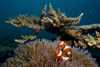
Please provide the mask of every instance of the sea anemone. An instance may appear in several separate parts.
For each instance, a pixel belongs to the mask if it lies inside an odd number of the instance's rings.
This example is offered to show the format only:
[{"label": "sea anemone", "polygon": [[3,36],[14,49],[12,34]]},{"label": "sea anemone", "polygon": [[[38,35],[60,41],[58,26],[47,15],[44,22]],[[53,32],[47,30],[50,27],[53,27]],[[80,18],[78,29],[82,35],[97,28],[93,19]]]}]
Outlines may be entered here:
[{"label": "sea anemone", "polygon": [[92,58],[90,54],[89,54],[87,50],[85,52],[83,49],[72,47],[74,48],[71,48],[72,57],[71,58],[72,61],[71,62],[67,62],[66,65],[65,65],[63,61],[57,61],[57,57],[55,53],[56,52],[54,51],[59,49],[59,40],[53,41],[54,42],[44,39],[40,40],[39,38],[38,40],[36,40],[32,42],[26,43],[25,45],[23,44],[19,45],[18,48],[17,47],[14,51],[15,54],[14,57],[8,58],[5,63],[2,64],[2,67],[66,67],[64,66],[69,67],[98,67],[96,63],[95,64],[95,59]]},{"label": "sea anemone", "polygon": [[88,52],[88,50],[78,48],[74,47],[72,47],[71,50],[72,57],[71,58],[72,61],[69,63],[70,62],[66,63],[66,67],[98,67],[98,66],[95,62],[96,59],[92,58],[91,54]]}]

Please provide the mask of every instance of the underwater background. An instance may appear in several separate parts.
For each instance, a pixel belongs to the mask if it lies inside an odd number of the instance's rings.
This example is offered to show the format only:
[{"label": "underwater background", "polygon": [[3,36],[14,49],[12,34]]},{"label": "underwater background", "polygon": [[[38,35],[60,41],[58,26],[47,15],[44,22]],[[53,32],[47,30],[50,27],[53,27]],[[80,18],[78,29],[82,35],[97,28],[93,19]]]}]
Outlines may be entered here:
[{"label": "underwater background", "polygon": [[[81,19],[80,23],[76,25],[84,25],[95,24],[100,23],[100,0],[0,0],[0,63],[2,63],[6,60],[5,59],[13,55],[9,54],[8,56],[7,53],[4,53],[5,51],[9,53],[13,53],[12,49],[7,47],[3,48],[5,46],[9,46],[7,45],[11,44],[10,46],[15,48],[16,47],[12,45],[14,45],[19,44],[14,41],[16,39],[21,39],[21,35],[28,35],[33,34],[35,30],[24,27],[22,27],[18,28],[13,26],[13,25],[5,23],[5,21],[7,21],[10,19],[8,18],[13,18],[17,16],[19,16],[19,14],[24,15],[28,14],[28,16],[35,15],[40,17],[41,15],[41,9],[42,11],[46,3],[47,5],[47,13],[49,8],[49,4],[50,2],[52,6],[55,11],[57,12],[57,8],[60,8],[61,12],[65,13],[67,16],[68,17],[76,17],[80,15],[81,13],[85,13],[84,14]],[[41,38],[39,39],[45,38],[50,40],[51,39],[55,36],[56,36],[56,34],[52,34],[47,32],[43,30],[41,30],[37,36],[37,38],[35,39]],[[97,50],[97,54],[98,54],[100,50]],[[92,51],[91,53],[93,53],[93,48]],[[5,58],[2,57],[6,56],[5,57]],[[98,60],[100,60],[99,58]],[[12,51],[9,51],[10,50]]]}]

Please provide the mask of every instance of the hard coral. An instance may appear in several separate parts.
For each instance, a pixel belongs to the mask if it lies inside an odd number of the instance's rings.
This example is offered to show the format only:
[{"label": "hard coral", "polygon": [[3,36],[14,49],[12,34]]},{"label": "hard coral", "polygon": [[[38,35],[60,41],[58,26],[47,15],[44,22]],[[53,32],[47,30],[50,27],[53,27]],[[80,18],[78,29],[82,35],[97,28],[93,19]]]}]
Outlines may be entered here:
[{"label": "hard coral", "polygon": [[[56,55],[55,54],[55,50],[59,49],[59,42],[58,40],[53,42],[52,42],[48,40],[43,39],[40,41],[41,40],[37,40],[33,42],[26,43],[26,45],[19,45],[18,48],[16,48],[14,52],[15,52],[15,56],[11,58],[7,59],[5,63],[3,63],[2,67],[63,67],[65,66],[63,60],[62,62],[58,62],[57,59]],[[75,47],[71,48],[72,57],[71,58],[72,61],[69,63],[67,61],[66,66],[67,67],[98,67],[96,63],[95,64],[95,59],[93,59],[89,53],[87,52],[89,51],[84,51],[82,48],[80,51],[80,48],[76,48]]]},{"label": "hard coral", "polygon": [[41,17],[40,18],[35,16],[27,17],[27,15],[20,15],[15,17],[17,18],[11,19],[13,18],[9,19],[10,20],[5,22],[8,23],[9,23],[16,27],[20,27],[24,26],[32,29],[36,29],[35,33],[33,35],[25,36],[27,35],[23,36],[22,34],[22,38],[24,39],[15,39],[16,42],[23,43],[27,41],[27,40],[31,40],[35,39],[40,30],[45,30],[45,31],[57,34],[62,32],[64,32],[59,29],[65,29],[62,27],[68,26],[69,27],[75,24],[81,23],[80,22],[81,18],[83,15],[83,13],[81,14],[77,17],[73,18],[69,17],[69,18],[64,14],[66,13],[61,13],[59,8],[58,10],[58,15],[55,10],[53,10],[51,3],[49,6],[49,12],[48,13],[50,17],[51,18],[47,17],[46,11],[47,5],[45,5],[43,11],[42,9]]}]

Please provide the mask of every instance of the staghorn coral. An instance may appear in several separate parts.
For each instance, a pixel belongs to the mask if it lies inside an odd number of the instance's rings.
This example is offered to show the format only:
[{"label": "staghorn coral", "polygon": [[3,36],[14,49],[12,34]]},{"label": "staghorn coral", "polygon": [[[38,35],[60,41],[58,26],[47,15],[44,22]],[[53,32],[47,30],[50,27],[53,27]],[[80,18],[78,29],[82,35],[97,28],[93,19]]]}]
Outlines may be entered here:
[{"label": "staghorn coral", "polygon": [[81,37],[82,40],[79,40],[78,43],[74,41],[74,43],[76,47],[80,47],[85,48],[89,46],[89,47],[96,48],[100,49],[100,36],[99,32],[96,31],[96,36],[94,37],[90,35],[89,34],[88,32],[87,36],[82,36],[82,39]]},{"label": "staghorn coral", "polygon": [[[100,24],[90,24],[92,25],[87,25],[79,26],[77,27],[81,29],[84,34],[90,33],[94,33],[95,31],[99,31],[100,33]],[[83,31],[84,31],[85,32],[83,32]]]},{"label": "staghorn coral", "polygon": [[81,30],[82,34],[93,33],[96,31],[99,31],[100,33],[100,24],[89,24],[91,25],[87,25],[77,26],[72,26],[69,28],[68,29],[76,31],[79,30]]},{"label": "staghorn coral", "polygon": [[11,58],[8,58],[5,63],[2,64],[2,67],[97,67],[99,66],[95,63],[95,59],[92,58],[90,54],[86,49],[86,51],[82,49],[80,51],[80,48],[74,48],[76,47],[71,48],[72,57],[71,58],[72,61],[69,63],[68,61],[65,66],[63,60],[62,62],[58,62],[57,59],[56,55],[55,54],[55,50],[59,49],[59,40],[57,40],[53,42],[52,42],[48,40],[42,39],[41,41],[39,40],[35,40],[37,41],[27,43],[24,45],[19,45],[18,48],[16,48],[14,52],[15,52],[15,56]]},{"label": "staghorn coral", "polygon": [[36,29],[36,31],[33,35],[25,36],[22,35],[22,38],[24,39],[15,39],[16,42],[23,43],[28,40],[30,39],[31,40],[35,39],[37,34],[38,34],[40,30],[46,30],[47,32],[56,33],[56,34],[60,33],[62,29],[65,29],[62,27],[67,26],[69,27],[74,24],[78,24],[80,20],[83,15],[83,12],[79,17],[75,18],[77,17],[73,18],[69,17],[71,18],[66,18],[68,17],[64,14],[66,13],[61,13],[59,8],[58,10],[58,14],[57,15],[56,11],[54,11],[51,5],[51,3],[49,7],[49,12],[48,13],[50,17],[51,18],[46,17],[46,9],[47,5],[46,4],[43,11],[42,9],[41,17],[40,18],[35,16],[27,17],[27,15],[19,15],[19,18],[17,15],[16,18],[12,19],[8,19],[10,20],[5,22],[8,23],[9,23],[16,27],[19,27],[24,26],[32,29]]},{"label": "staghorn coral", "polygon": [[[32,29],[36,29],[35,33],[32,35],[28,35],[30,36],[24,35],[26,36],[21,35],[23,39],[15,39],[16,42],[23,43],[27,41],[27,40],[31,40],[35,39],[40,30],[45,30],[45,31],[57,34],[58,35],[54,38],[59,38],[59,39],[64,41],[68,40],[73,42],[77,41],[78,42],[74,44],[78,46],[76,47],[80,47],[85,48],[89,46],[93,48],[97,48],[100,49],[100,38],[99,39],[100,36],[98,36],[97,37],[97,39],[96,40],[93,36],[92,39],[85,35],[88,33],[93,33],[95,31],[100,31],[100,24],[85,25],[81,26],[73,26],[71,25],[78,24],[80,22],[81,18],[83,15],[83,13],[78,16],[79,17],[71,18],[72,17],[66,18],[68,17],[64,14],[66,13],[61,13],[60,9],[58,7],[58,15],[55,10],[53,10],[51,3],[49,6],[49,11],[48,13],[50,17],[51,18],[47,17],[47,15],[46,11],[47,5],[45,5],[43,10],[42,11],[41,16],[40,18],[35,16],[27,17],[27,15],[19,15],[19,18],[17,15],[16,18],[12,19],[9,19],[9,21],[6,21],[6,22],[11,24],[16,27],[19,27],[24,26]],[[96,34],[98,34],[97,32]],[[95,46],[94,44],[95,42]],[[90,42],[92,43],[89,43]]]}]

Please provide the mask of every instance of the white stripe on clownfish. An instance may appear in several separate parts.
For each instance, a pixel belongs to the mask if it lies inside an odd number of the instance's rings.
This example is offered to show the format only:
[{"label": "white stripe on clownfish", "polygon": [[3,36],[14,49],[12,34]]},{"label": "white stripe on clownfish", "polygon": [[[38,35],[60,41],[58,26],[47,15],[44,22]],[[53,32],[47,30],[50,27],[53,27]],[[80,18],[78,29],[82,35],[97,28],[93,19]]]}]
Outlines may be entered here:
[{"label": "white stripe on clownfish", "polygon": [[64,44],[64,41],[63,41],[59,44],[62,45]]},{"label": "white stripe on clownfish", "polygon": [[70,52],[67,53],[68,55],[72,53]]},{"label": "white stripe on clownfish", "polygon": [[65,50],[70,49],[70,46],[65,46],[63,49],[63,51],[65,51],[69,56],[69,52],[71,55],[70,51],[68,51],[66,52]]},{"label": "white stripe on clownfish", "polygon": [[70,48],[70,46],[66,46],[62,49],[64,50],[68,48]]},{"label": "white stripe on clownfish", "polygon": [[66,61],[71,58],[67,57],[63,57],[62,55],[63,60]]},{"label": "white stripe on clownfish", "polygon": [[61,56],[62,52],[61,50],[60,53],[56,56]]}]

